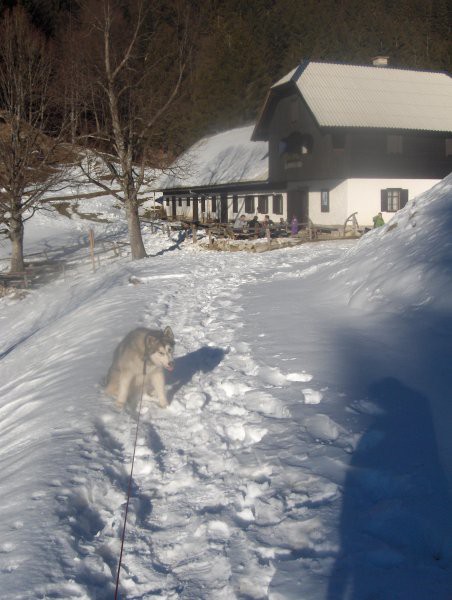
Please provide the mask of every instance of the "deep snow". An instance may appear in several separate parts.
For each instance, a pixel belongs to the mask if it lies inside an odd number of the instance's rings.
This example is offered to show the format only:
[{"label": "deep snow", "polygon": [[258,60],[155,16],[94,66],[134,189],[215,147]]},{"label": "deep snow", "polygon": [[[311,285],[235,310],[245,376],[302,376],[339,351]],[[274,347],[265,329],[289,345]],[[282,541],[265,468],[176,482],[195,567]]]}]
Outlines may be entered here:
[{"label": "deep snow", "polygon": [[86,242],[88,227],[95,227],[97,242],[124,237],[124,216],[104,201],[86,200],[78,207],[109,217],[108,225],[42,213],[27,223],[28,251],[65,246],[70,268],[59,278],[21,300],[0,300],[0,493],[0,582],[3,599],[112,599],[137,418],[133,409],[118,414],[100,388],[116,344],[133,326],[171,326],[176,336],[176,369],[169,381],[171,406],[164,411],[146,397],[140,425],[120,587],[121,598],[321,600],[448,600],[452,599],[451,526],[452,441],[449,432],[451,419],[452,253],[452,180],[451,176],[396,214],[390,223],[357,241],[315,243],[261,254],[212,252],[144,228],[149,259],[133,263],[126,258],[101,258],[100,267],[92,274]]}]

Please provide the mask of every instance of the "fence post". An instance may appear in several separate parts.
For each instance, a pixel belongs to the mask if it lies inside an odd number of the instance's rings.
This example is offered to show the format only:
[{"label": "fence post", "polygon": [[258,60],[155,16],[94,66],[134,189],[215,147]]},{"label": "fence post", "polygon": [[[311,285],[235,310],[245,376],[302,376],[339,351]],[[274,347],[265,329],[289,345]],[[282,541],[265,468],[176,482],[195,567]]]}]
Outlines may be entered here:
[{"label": "fence post", "polygon": [[90,251],[92,263],[93,272],[95,272],[96,268],[95,267],[94,245],[94,231],[91,227],[89,233],[89,237]]}]

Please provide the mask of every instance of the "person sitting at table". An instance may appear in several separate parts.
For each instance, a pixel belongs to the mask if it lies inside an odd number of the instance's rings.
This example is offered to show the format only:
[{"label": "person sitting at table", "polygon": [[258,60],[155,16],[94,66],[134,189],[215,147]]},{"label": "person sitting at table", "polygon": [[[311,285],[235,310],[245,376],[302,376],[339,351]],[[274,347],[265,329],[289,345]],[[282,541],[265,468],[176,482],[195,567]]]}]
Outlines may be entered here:
[{"label": "person sitting at table", "polygon": [[244,214],[242,214],[238,217],[237,217],[234,223],[233,228],[234,230],[243,231],[247,228],[247,223],[246,218]]},{"label": "person sitting at table", "polygon": [[273,221],[269,219],[269,215],[265,215],[264,219],[263,221],[259,223],[259,232],[258,230],[259,237],[265,237],[267,233],[267,230],[270,230],[272,225],[273,225]]},{"label": "person sitting at table", "polygon": [[289,234],[290,229],[287,220],[282,217],[280,217],[280,219],[278,223],[277,224],[278,235],[284,237],[288,236]]},{"label": "person sitting at table", "polygon": [[273,222],[269,217],[269,215],[265,215],[264,220],[262,223],[262,226],[265,228],[263,229],[269,228],[274,224]]},{"label": "person sitting at table", "polygon": [[254,234],[258,234],[259,232],[260,226],[257,215],[255,215],[248,223],[248,225],[250,233]]}]

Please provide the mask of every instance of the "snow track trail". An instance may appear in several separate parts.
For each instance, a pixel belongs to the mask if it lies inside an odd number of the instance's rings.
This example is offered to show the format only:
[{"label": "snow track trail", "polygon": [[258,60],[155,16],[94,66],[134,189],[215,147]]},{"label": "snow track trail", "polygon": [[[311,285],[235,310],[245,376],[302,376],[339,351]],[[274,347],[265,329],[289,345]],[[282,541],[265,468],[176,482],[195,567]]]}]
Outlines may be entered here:
[{"label": "snow track trail", "polygon": [[[261,415],[243,408],[243,395],[248,386],[236,383],[237,367],[251,378],[257,370],[248,347],[239,352],[232,346],[234,330],[240,323],[240,309],[237,305],[237,289],[241,279],[230,278],[226,285],[212,267],[209,287],[201,289],[196,286],[196,275],[165,281],[165,290],[143,310],[142,324],[150,326],[170,324],[178,334],[176,368],[172,383],[172,405],[164,411],[152,403],[145,403],[140,425],[121,579],[122,598],[230,598],[237,597],[264,598],[273,570],[267,559],[263,561],[243,530],[243,525],[254,520],[253,503],[246,495],[250,479],[249,464],[244,474],[237,454],[250,448],[266,434]],[[87,559],[81,558],[75,579],[92,581],[91,598],[112,598],[112,574],[116,566],[122,522],[136,415],[132,410],[122,416],[110,410],[96,421],[96,436],[87,440],[83,452],[87,457],[98,456],[91,466],[90,489],[72,493],[64,519],[84,505],[85,527],[75,522],[72,534],[76,541],[74,549],[80,554],[87,553]],[[266,475],[254,458],[254,479],[260,480]],[[106,478],[98,469],[98,463],[109,465]],[[157,280],[143,277],[139,285],[145,287]],[[213,318],[217,308],[221,307],[222,323]]]},{"label": "snow track trail", "polygon": [[[176,369],[168,378],[170,408],[161,409],[145,395],[139,429],[120,581],[120,597],[125,599],[164,598],[169,600],[268,599],[268,587],[275,573],[274,558],[290,560],[301,551],[299,541],[319,537],[319,521],[307,513],[301,524],[291,520],[291,513],[300,510],[293,479],[278,457],[267,457],[263,440],[270,429],[283,435],[290,423],[290,411],[272,392],[272,388],[306,385],[308,374],[292,373],[288,378],[272,366],[255,363],[251,345],[241,340],[242,312],[239,288],[246,282],[264,281],[259,255],[251,258],[247,276],[226,274],[213,254],[198,265],[195,257],[188,256],[188,267],[168,273],[154,265],[139,269],[127,284],[137,307],[141,307],[138,325],[157,327],[171,325],[176,337]],[[112,406],[112,400],[100,394],[95,402],[100,403],[99,416],[95,418],[92,433],[74,441],[74,465],[69,467],[68,482],[55,493],[58,519],[69,535],[56,546],[66,581],[70,582],[65,589],[47,584],[34,590],[35,597],[110,599],[113,595],[137,416],[135,406],[118,413]],[[210,275],[201,287],[197,281],[207,267]],[[299,480],[299,462],[296,463],[293,478]]]},{"label": "snow track trail", "polygon": [[[10,296],[0,299],[0,600],[113,600],[129,482],[131,493],[120,581],[121,600],[452,600],[452,508],[451,377],[452,317],[450,217],[452,182],[450,176],[422,197],[410,201],[388,225],[366,234],[360,241],[311,242],[294,248],[253,254],[202,251],[200,245],[142,227],[149,260],[130,262],[124,255],[102,261],[93,274],[87,246],[70,257],[75,268],[21,299]],[[166,378],[170,406],[163,410],[147,395],[143,400],[133,475],[130,479],[137,420],[136,406],[117,411],[101,387],[117,344],[137,326],[172,327],[176,340],[176,369]],[[28,221],[27,252],[73,247],[92,223],[44,212]],[[124,217],[111,199],[95,203],[110,221],[95,224],[97,240],[124,241]]]}]

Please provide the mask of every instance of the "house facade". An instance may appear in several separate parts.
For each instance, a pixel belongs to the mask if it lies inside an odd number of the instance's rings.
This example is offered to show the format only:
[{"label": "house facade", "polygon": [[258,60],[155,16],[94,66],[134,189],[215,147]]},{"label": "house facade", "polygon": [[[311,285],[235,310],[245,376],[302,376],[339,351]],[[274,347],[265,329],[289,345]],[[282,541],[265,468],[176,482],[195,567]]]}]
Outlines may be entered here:
[{"label": "house facade", "polygon": [[381,211],[386,221],[409,200],[432,186],[452,171],[452,80],[447,74],[388,68],[384,66],[360,66],[307,62],[300,65],[272,87],[252,135],[252,139],[269,142],[269,181],[282,184],[287,191],[287,216],[296,215],[300,222],[312,221],[316,224],[332,225],[343,224],[349,215],[356,213],[360,225],[370,225],[375,214]]},{"label": "house facade", "polygon": [[355,212],[360,226],[371,226],[373,216],[381,211],[386,221],[411,199],[432,186],[452,171],[452,79],[448,74],[391,68],[380,61],[378,67],[312,62],[304,62],[272,86],[255,126],[235,129],[201,140],[179,160],[174,172],[160,180],[166,211],[171,216],[197,220],[214,219],[224,222],[231,221],[243,212],[248,218],[268,214],[273,221],[297,217],[299,222],[341,227],[349,216]]}]

